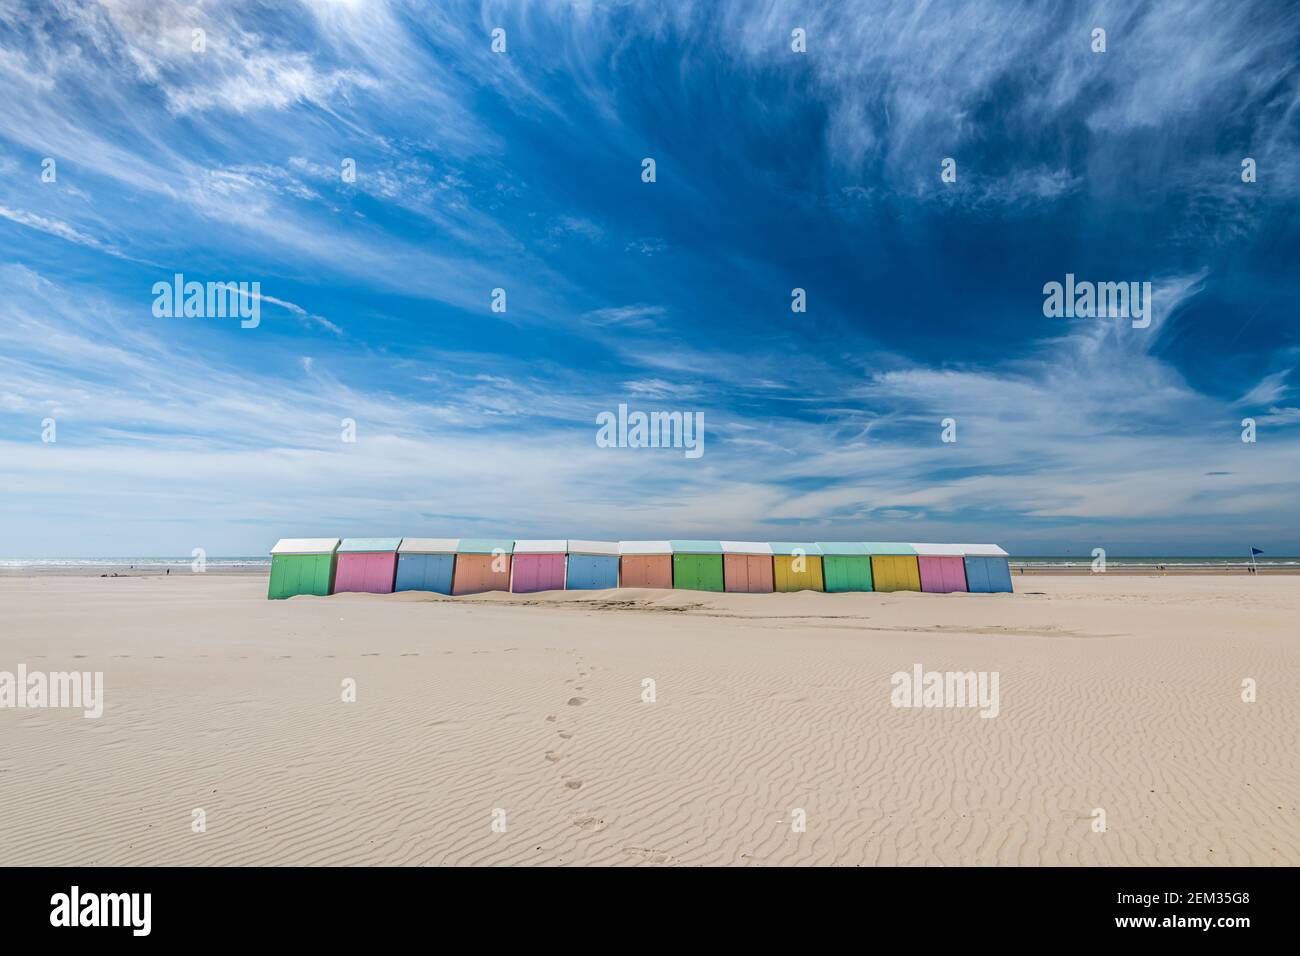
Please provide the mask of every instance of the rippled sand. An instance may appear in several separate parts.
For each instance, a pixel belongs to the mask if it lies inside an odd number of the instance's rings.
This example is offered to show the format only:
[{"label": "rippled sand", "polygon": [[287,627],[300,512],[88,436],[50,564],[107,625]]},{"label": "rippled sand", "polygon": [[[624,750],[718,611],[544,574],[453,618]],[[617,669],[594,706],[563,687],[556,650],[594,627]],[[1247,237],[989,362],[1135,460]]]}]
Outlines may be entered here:
[{"label": "rippled sand", "polygon": [[[99,721],[61,710],[0,710],[0,857],[8,864],[1285,864],[1300,865],[1300,577],[1025,576],[1016,595],[714,595],[691,592],[624,591],[447,599],[413,595],[264,600],[264,576],[173,575],[167,578],[0,577],[0,670],[103,670],[107,708]],[[1001,712],[985,720],[974,710],[893,708],[890,675],[919,663],[927,670],[997,671]],[[1258,701],[1242,702],[1243,679],[1257,681]],[[341,702],[344,680],[356,680],[356,703]],[[194,810],[203,810],[207,832],[193,833]],[[1106,832],[1093,832],[1097,809],[1105,811]]]}]

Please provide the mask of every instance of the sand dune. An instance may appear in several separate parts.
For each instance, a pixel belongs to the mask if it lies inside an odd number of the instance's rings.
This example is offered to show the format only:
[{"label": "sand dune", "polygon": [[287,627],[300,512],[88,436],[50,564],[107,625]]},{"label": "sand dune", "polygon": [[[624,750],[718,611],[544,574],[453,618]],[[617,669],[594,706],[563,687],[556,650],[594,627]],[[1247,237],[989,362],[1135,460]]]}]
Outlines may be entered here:
[{"label": "sand dune", "polygon": [[[267,602],[262,576],[172,576],[168,578],[0,578],[0,669],[103,670],[107,708],[99,721],[68,710],[0,710],[0,855],[7,864],[1206,864],[1300,864],[1300,648],[1300,577],[1043,577],[1016,581],[1019,595],[717,594],[636,590],[463,598],[354,595]],[[973,710],[892,707],[890,676],[917,663],[931,670],[999,672],[999,716],[986,720]],[[1241,701],[1242,679],[1258,681],[1258,701]],[[341,702],[341,683],[356,680],[357,702]],[[206,812],[206,833],[191,832],[194,809]],[[1107,832],[1093,832],[1094,809],[1106,811]],[[655,681],[656,702],[643,703],[643,679]],[[492,830],[495,810],[504,811],[505,833]]]}]

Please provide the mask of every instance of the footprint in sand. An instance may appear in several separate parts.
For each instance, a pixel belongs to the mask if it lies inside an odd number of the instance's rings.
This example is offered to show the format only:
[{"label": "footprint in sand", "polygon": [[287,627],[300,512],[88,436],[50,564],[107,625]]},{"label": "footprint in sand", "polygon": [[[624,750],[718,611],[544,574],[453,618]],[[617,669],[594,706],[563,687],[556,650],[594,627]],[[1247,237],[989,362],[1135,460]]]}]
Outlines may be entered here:
[{"label": "footprint in sand", "polygon": [[570,706],[583,706],[587,701],[587,699],[582,697],[572,697],[566,702]]},{"label": "footprint in sand", "polygon": [[558,762],[562,757],[553,751],[547,751],[544,756],[547,761],[553,763]]},{"label": "footprint in sand", "polygon": [[604,828],[604,821],[595,817],[588,816],[574,819],[574,825],[586,831],[598,831]]},{"label": "footprint in sand", "polygon": [[565,731],[561,731],[557,733],[561,738],[567,740],[572,739],[574,735],[572,732]]},{"label": "footprint in sand", "polygon": [[545,718],[546,721],[551,722],[555,722],[557,719],[556,715],[547,715]]},{"label": "footprint in sand", "polygon": [[583,781],[579,780],[565,780],[565,787],[571,790],[577,790],[583,786]]}]

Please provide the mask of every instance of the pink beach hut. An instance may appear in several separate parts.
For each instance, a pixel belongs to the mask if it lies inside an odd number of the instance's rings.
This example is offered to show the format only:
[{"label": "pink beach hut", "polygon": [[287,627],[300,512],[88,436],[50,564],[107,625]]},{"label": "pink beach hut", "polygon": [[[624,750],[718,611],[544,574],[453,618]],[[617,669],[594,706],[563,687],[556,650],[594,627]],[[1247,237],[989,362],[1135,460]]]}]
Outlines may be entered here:
[{"label": "pink beach hut", "polygon": [[529,593],[552,590],[561,590],[565,589],[567,540],[518,540],[514,543],[510,590],[514,593]]},{"label": "pink beach hut", "polygon": [[354,592],[377,593],[391,593],[393,589],[401,538],[349,538],[343,540],[339,548],[334,593]]},{"label": "pink beach hut", "polygon": [[739,541],[721,541],[724,567],[724,589],[729,592],[769,593],[774,591],[774,567],[772,546],[767,543]]},{"label": "pink beach hut", "polygon": [[967,585],[962,545],[936,544],[915,544],[911,545],[918,557],[919,572],[922,592],[939,593],[967,592]]}]

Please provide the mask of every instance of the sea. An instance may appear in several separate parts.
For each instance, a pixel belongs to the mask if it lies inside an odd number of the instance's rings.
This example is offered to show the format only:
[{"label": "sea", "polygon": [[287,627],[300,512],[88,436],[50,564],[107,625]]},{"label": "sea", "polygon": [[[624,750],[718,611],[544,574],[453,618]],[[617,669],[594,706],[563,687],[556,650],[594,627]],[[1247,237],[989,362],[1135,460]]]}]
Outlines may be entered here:
[{"label": "sea", "polygon": [[[137,556],[105,556],[101,557],[30,557],[0,558],[0,571],[43,570],[64,570],[68,571],[106,569],[130,569],[148,571],[172,569],[190,571],[195,559],[191,557]],[[205,562],[207,570],[241,570],[270,569],[270,557],[263,556],[243,556],[207,557]]]},{"label": "sea", "polygon": [[[1250,567],[1252,563],[1250,555],[1164,556],[1115,556],[1106,554],[1106,567],[1123,568],[1160,567],[1193,570],[1198,569]],[[1090,568],[1093,561],[1091,555],[1074,556],[1011,556],[1008,561],[1014,567],[1037,568]],[[1259,568],[1300,568],[1300,556],[1257,555],[1252,562]]]}]

